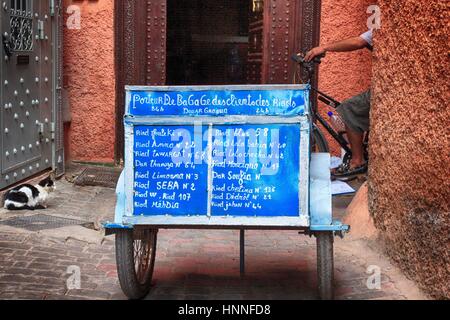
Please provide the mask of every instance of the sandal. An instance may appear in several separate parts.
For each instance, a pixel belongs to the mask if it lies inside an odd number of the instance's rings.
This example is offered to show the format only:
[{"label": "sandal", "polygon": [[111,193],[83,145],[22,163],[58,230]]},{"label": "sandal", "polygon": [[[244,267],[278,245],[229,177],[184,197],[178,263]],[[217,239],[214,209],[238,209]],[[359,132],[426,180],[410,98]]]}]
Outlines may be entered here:
[{"label": "sandal", "polygon": [[349,180],[353,178],[355,178],[359,175],[367,173],[368,167],[367,163],[366,163],[362,165],[354,168],[349,168],[348,165],[344,164],[340,166],[333,172],[332,173],[332,179],[343,180]]}]

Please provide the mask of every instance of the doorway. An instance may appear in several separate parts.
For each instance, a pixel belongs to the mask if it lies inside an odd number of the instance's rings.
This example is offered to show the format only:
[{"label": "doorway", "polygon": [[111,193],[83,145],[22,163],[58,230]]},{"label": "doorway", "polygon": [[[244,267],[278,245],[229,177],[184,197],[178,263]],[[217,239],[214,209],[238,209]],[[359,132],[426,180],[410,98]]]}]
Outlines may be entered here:
[{"label": "doorway", "polygon": [[115,0],[116,131],[116,161],[120,162],[124,155],[124,134],[123,121],[125,96],[123,88],[127,85],[197,85],[232,84],[284,84],[292,82],[293,64],[289,59],[293,53],[308,50],[319,43],[321,0],[147,0],[143,1],[127,0]]},{"label": "doorway", "polygon": [[199,85],[242,84],[247,82],[247,67],[249,44],[249,18],[250,0],[194,0],[190,1],[178,0],[168,0],[167,11],[167,85]]}]

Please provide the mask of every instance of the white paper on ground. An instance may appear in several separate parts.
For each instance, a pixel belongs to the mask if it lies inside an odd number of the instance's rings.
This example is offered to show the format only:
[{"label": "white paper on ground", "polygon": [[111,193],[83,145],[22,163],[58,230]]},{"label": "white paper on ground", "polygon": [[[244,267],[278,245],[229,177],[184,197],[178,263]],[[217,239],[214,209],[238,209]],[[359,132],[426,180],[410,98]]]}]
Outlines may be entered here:
[{"label": "white paper on ground", "polygon": [[336,180],[331,182],[331,189],[332,195],[337,195],[354,193],[355,191],[351,186],[344,182],[342,181]]},{"label": "white paper on ground", "polygon": [[331,157],[330,169],[334,169],[338,167],[342,164],[342,159],[338,157],[334,156]]}]

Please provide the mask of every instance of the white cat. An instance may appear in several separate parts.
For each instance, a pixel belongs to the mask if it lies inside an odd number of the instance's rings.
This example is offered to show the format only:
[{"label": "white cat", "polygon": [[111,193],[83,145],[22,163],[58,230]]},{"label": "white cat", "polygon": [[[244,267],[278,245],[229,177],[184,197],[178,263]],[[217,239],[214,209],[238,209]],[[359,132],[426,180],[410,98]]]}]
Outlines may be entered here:
[{"label": "white cat", "polygon": [[6,193],[4,198],[5,202],[4,204],[4,208],[10,210],[26,210],[47,209],[47,200],[51,192],[55,190],[55,184],[52,177],[50,176],[33,186],[29,184],[23,184],[16,187],[10,190]]}]

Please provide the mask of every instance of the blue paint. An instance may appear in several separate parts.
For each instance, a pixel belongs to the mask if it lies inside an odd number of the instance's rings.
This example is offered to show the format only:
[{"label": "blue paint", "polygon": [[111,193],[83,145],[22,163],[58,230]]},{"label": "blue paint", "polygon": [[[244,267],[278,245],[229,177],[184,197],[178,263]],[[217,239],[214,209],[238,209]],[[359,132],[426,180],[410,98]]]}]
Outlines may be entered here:
[{"label": "blue paint", "polygon": [[[207,174],[208,166],[205,160],[207,141],[203,141],[205,127],[200,127],[196,129],[192,126],[134,126],[134,133],[134,211],[134,215],[206,215],[207,211]],[[198,147],[192,147],[196,142]],[[179,146],[180,142],[184,145]]]},{"label": "blue paint", "polygon": [[[214,127],[223,132],[231,130],[242,130],[243,133],[252,131],[260,133],[257,139],[259,147],[251,150],[249,138],[245,138],[246,148],[241,151],[246,152],[245,163],[240,164],[237,157],[230,161],[215,162],[213,168],[213,183],[214,189],[212,203],[212,216],[219,216],[229,215],[234,216],[299,216],[299,204],[298,190],[299,182],[299,150],[300,130],[298,125],[225,125]],[[233,152],[237,152],[237,146]]]},{"label": "blue paint", "polygon": [[309,100],[309,95],[308,90],[285,90],[236,90],[180,91],[131,91],[127,101],[127,114],[133,116],[166,116],[171,115],[194,116],[219,116],[242,115],[268,115],[273,116],[277,115],[288,116],[303,115],[307,109],[307,104]]},{"label": "blue paint", "polygon": [[[212,171],[210,177],[213,186],[209,211],[214,216],[299,216],[298,186],[299,182],[299,157],[300,129],[298,125],[223,125],[213,126],[209,135],[209,128],[204,126],[134,126],[134,215],[170,215],[174,216],[195,215],[208,215],[208,170]],[[211,161],[207,160],[210,151]],[[212,144],[208,145],[209,138]]]},{"label": "blue paint", "polygon": [[127,225],[119,223],[114,223],[106,222],[101,225],[106,229],[133,229],[133,226],[131,225]]},{"label": "blue paint", "polygon": [[123,170],[120,175],[116,188],[116,202],[115,213],[114,222],[118,224],[122,224],[122,218],[125,211],[126,196],[125,183],[125,171]]},{"label": "blue paint", "polygon": [[[249,89],[223,86],[208,89],[191,87],[173,88],[138,88],[127,91],[126,112],[126,122],[132,130],[132,146],[127,144],[130,155],[126,154],[126,168],[132,167],[133,176],[124,178],[133,190],[125,190],[125,197],[118,193],[118,198],[125,201],[127,213],[136,216],[163,216],[184,217],[189,216],[210,217],[299,217],[299,224],[308,225],[307,197],[300,194],[307,193],[308,167],[306,152],[300,152],[300,141],[309,141],[308,118],[297,118],[293,124],[291,118],[307,114],[309,102],[308,87],[294,88],[248,86]],[[266,124],[234,124],[236,115],[247,116],[278,116],[280,121],[272,121]],[[195,123],[195,117],[220,119],[219,123]],[[188,124],[177,124],[174,120],[184,118]],[[150,124],[164,119],[164,124]]]},{"label": "blue paint", "polygon": [[325,225],[311,225],[310,228],[311,231],[337,231],[348,232],[350,231],[350,227],[351,226],[342,224],[340,221],[335,221],[331,224]]}]

